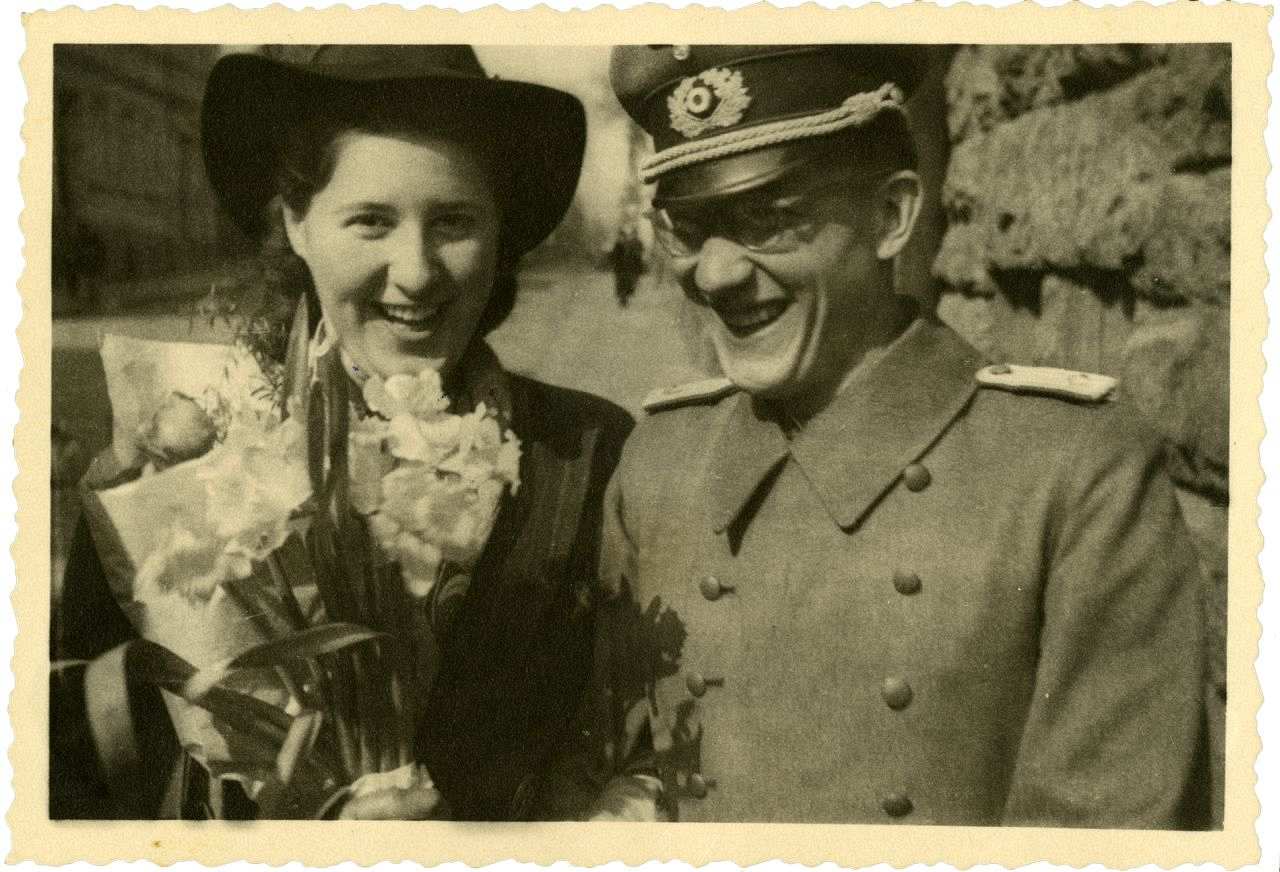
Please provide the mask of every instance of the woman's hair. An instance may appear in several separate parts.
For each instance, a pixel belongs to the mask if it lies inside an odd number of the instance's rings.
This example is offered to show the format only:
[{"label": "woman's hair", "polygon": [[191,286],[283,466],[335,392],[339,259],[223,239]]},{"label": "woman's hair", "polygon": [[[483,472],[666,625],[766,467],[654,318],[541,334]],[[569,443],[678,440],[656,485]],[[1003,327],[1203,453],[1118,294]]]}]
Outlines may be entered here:
[{"label": "woman's hair", "polygon": [[[500,212],[505,212],[504,194],[510,190],[508,171],[492,138],[478,135],[470,117],[477,109],[445,91],[433,92],[429,101],[402,85],[389,85],[382,88],[335,89],[303,123],[292,126],[280,141],[275,188],[268,225],[272,229],[263,245],[263,257],[276,263],[272,271],[294,288],[294,299],[301,291],[314,299],[315,289],[305,264],[289,247],[283,228],[283,208],[305,215],[315,194],[328,184],[336,167],[342,135],[353,132],[380,135],[434,135],[462,143],[477,156],[487,175]],[[499,238],[494,286],[477,328],[481,336],[493,330],[510,314],[515,302],[520,254],[505,240],[505,224]]]}]

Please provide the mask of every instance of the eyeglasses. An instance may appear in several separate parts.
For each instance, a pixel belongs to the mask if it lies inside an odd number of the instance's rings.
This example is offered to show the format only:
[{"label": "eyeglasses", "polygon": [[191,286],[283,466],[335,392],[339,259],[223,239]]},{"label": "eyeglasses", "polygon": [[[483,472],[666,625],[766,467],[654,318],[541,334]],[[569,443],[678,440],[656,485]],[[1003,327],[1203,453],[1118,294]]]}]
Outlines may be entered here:
[{"label": "eyeglasses", "polygon": [[730,198],[723,202],[696,208],[655,209],[646,214],[654,228],[656,241],[673,257],[689,257],[697,254],[708,239],[715,237],[728,240],[752,252],[762,254],[779,254],[791,252],[812,240],[832,209],[837,195],[851,193],[840,182],[857,182],[860,187],[883,178],[883,173],[862,176],[850,175],[821,181],[799,190],[769,197]]}]

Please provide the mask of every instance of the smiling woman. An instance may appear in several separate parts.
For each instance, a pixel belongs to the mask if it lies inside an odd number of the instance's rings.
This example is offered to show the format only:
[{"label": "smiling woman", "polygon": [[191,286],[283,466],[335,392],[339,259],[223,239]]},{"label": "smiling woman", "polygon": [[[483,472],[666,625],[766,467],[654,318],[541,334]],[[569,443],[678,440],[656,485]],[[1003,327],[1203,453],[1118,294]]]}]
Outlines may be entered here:
[{"label": "smiling woman", "polygon": [[412,374],[428,364],[449,378],[477,330],[492,293],[500,220],[496,199],[483,163],[461,144],[437,137],[377,134],[349,131],[337,139],[331,178],[308,202],[286,203],[284,217],[290,246],[308,265],[324,315],[353,367],[366,372]]},{"label": "smiling woman", "polygon": [[[589,631],[604,487],[632,422],[605,400],[508,374],[483,339],[512,309],[519,258],[550,234],[567,209],[577,181],[586,134],[579,101],[555,88],[488,78],[468,46],[317,46],[298,64],[245,54],[224,57],[210,75],[202,108],[206,173],[223,206],[250,237],[286,240],[297,269],[283,293],[298,304],[286,353],[279,360],[255,346],[272,385],[271,410],[248,421],[233,397],[208,402],[216,436],[208,454],[164,468],[103,463],[90,481],[103,507],[92,530],[82,525],[68,562],[59,623],[67,657],[89,662],[54,673],[51,817],[120,817],[225,815],[520,819],[536,812],[549,766],[575,712],[591,663]],[[172,514],[202,514],[172,497],[176,480],[200,503],[203,486],[246,501],[270,502],[277,473],[299,483],[299,497],[213,565],[235,567],[234,578],[204,572],[199,597],[181,571],[209,544],[183,529],[144,566],[164,584],[147,589],[113,551],[124,514],[140,532],[169,530]],[[142,650],[168,664],[173,720],[181,745],[176,780],[168,779],[169,716],[146,681],[111,682]],[[289,632],[253,636],[264,613],[283,616]],[[210,538],[235,525],[226,512],[205,513]],[[225,470],[263,471],[228,488]],[[262,767],[264,741],[274,766]]]}]

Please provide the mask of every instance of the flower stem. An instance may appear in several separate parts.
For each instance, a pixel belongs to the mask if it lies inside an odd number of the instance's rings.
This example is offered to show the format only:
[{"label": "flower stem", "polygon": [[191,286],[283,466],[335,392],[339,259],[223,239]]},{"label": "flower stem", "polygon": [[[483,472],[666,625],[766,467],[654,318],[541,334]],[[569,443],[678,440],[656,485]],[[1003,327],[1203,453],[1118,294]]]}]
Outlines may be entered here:
[{"label": "flower stem", "polygon": [[329,690],[331,709],[334,713],[335,729],[341,753],[348,777],[348,782],[353,781],[361,774],[360,756],[355,731],[355,723],[349,697],[350,681],[342,681],[346,676],[344,653],[331,654],[332,675],[325,680]]},{"label": "flower stem", "polygon": [[[269,554],[266,562],[271,578],[280,595],[280,601],[283,606],[284,613],[293,630],[302,630],[307,626],[307,622],[294,593],[292,585],[282,566],[279,551]],[[295,548],[300,544],[295,534],[291,534],[280,550],[291,547]]]}]

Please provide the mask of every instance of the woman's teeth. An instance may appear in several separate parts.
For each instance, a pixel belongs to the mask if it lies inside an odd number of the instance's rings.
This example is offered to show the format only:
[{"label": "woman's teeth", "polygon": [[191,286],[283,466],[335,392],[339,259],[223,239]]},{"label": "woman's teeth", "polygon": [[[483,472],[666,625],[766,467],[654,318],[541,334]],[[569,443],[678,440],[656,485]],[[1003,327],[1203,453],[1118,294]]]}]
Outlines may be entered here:
[{"label": "woman's teeth", "polygon": [[720,310],[718,313],[721,320],[731,332],[740,337],[754,332],[775,321],[785,311],[789,304],[785,301],[776,301],[755,306],[733,310]]},{"label": "woman's teeth", "polygon": [[424,328],[431,319],[439,310],[438,306],[415,305],[393,305],[378,303],[377,307],[384,318],[391,322],[419,329]]}]

